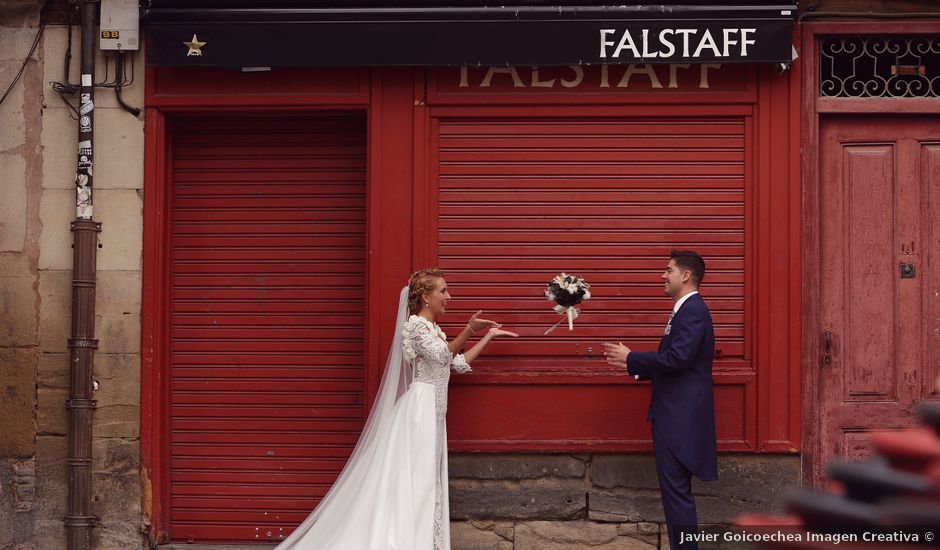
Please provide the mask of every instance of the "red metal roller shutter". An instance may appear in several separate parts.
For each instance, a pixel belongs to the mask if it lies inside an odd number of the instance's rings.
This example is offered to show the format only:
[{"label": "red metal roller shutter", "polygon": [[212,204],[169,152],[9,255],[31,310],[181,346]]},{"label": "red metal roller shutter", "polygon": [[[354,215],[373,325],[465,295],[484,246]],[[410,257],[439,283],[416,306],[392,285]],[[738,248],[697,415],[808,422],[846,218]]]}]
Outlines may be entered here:
[{"label": "red metal roller shutter", "polygon": [[171,240],[172,298],[170,388],[170,472],[171,537],[175,540],[276,540],[296,526],[328,490],[357,440],[364,418],[365,119],[357,114],[324,116],[209,118],[178,120],[173,131]]},{"label": "red metal roller shutter", "polygon": [[[658,277],[673,247],[692,248],[706,257],[708,270],[703,290],[715,320],[722,357],[744,359],[745,259],[746,117],[580,117],[575,114],[564,118],[440,118],[438,126],[438,258],[459,301],[452,304],[457,319],[480,307],[525,337],[499,344],[507,354],[544,367],[553,359],[600,354],[600,341],[618,340],[647,344],[641,349],[655,349],[672,306]],[[592,286],[593,297],[572,334],[565,325],[546,338],[541,332],[558,320],[541,291],[559,269],[583,275]]]}]

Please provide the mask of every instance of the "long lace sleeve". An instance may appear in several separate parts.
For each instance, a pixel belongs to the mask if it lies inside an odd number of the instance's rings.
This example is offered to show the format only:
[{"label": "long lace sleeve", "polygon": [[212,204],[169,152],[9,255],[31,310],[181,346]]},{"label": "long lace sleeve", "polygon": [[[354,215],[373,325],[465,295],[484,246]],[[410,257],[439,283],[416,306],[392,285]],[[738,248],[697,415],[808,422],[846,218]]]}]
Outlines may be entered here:
[{"label": "long lace sleeve", "polygon": [[[448,369],[458,373],[465,373],[471,370],[463,354],[454,355],[450,351],[447,344],[446,336],[439,326],[418,316],[412,316],[406,324],[402,332],[404,356],[416,363],[416,375],[419,379],[425,377],[437,377],[446,376]],[[432,374],[435,369],[438,374]]]},{"label": "long lace sleeve", "polygon": [[463,374],[469,372],[472,370],[469,364],[467,363],[463,354],[456,354],[450,366],[452,370],[458,373]]},{"label": "long lace sleeve", "polygon": [[434,330],[436,326],[417,316],[411,316],[403,331],[404,339],[403,345],[407,355],[420,356],[439,365],[448,365],[453,361],[453,357],[448,348],[445,339]]}]

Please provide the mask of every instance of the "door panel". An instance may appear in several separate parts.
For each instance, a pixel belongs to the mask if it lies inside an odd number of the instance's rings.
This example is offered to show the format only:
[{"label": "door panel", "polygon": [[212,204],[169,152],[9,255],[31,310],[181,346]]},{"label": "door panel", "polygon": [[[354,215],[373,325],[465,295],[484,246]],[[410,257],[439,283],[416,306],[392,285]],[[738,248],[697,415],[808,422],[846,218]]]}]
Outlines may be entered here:
[{"label": "door panel", "polygon": [[[893,146],[845,145],[843,152],[844,177],[840,187],[833,188],[830,203],[836,208],[841,202],[842,212],[827,212],[828,217],[844,217],[842,238],[846,255],[851,261],[830,261],[830,267],[837,268],[838,284],[833,284],[832,291],[838,291],[844,304],[842,338],[844,345],[841,395],[844,401],[897,400],[896,372],[891,366],[896,353],[895,325],[896,278],[892,263],[896,209],[884,206],[893,204],[896,183],[894,177],[895,151]],[[882,319],[872,324],[871,319]],[[838,191],[841,197],[833,196]]]},{"label": "door panel", "polygon": [[924,202],[926,206],[924,251],[926,257],[922,260],[925,292],[924,293],[926,317],[925,322],[927,339],[926,346],[926,375],[923,386],[924,393],[934,399],[940,399],[940,387],[937,383],[940,378],[940,218],[940,164],[940,144],[927,144],[922,146],[922,178],[926,183],[926,197]]}]

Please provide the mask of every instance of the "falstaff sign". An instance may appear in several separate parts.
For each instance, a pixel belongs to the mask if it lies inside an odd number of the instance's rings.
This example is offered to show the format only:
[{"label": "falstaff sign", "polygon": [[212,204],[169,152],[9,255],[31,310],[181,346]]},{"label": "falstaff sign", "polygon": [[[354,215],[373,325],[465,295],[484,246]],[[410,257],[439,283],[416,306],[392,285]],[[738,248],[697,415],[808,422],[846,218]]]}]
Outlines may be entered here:
[{"label": "falstaff sign", "polygon": [[631,6],[605,6],[599,11],[584,6],[551,10],[495,8],[421,10],[416,8],[393,11],[380,9],[288,10],[195,10],[181,9],[151,10],[148,14],[148,64],[158,66],[280,67],[286,66],[486,66],[634,64],[657,63],[739,63],[791,61],[792,9],[765,8],[729,13],[740,17],[723,17],[709,7],[697,6],[695,11],[681,12],[667,10],[662,17],[611,17],[628,12]]},{"label": "falstaff sign", "polygon": [[711,60],[722,59],[748,59],[749,54],[757,48],[757,28],[732,28],[715,29],[721,31],[713,35],[712,29],[680,28],[665,28],[655,32],[647,28],[640,29],[639,37],[635,38],[632,29],[600,28],[600,48],[599,58],[608,63],[626,56],[631,60],[660,61],[666,62],[694,60],[703,58]]}]

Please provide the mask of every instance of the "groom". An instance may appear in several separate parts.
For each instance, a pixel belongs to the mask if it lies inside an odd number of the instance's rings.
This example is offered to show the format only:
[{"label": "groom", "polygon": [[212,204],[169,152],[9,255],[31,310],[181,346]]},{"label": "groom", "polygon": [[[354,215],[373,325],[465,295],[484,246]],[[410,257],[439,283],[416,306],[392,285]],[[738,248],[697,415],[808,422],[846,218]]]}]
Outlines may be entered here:
[{"label": "groom", "polygon": [[703,259],[695,252],[674,250],[661,278],[665,281],[665,293],[674,299],[675,303],[657,352],[637,352],[621,344],[604,343],[605,354],[610,364],[624,367],[639,380],[652,380],[652,394],[647,419],[651,422],[655,460],[671,550],[695,550],[698,544],[689,535],[696,533],[696,511],[691,489],[692,474],[704,481],[717,480],[717,460],[712,370],[715,342],[712,321],[708,308],[697,291],[706,271]]}]

